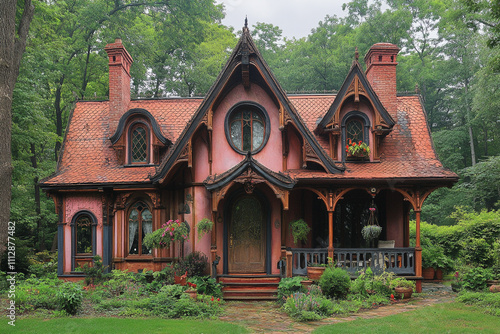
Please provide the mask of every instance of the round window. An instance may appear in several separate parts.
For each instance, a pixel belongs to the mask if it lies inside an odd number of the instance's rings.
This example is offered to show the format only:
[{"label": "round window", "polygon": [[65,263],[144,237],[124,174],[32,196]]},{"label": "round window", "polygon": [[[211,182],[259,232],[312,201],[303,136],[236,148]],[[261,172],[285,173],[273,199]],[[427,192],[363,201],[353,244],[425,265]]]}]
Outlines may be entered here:
[{"label": "round window", "polygon": [[241,102],[232,107],[226,116],[225,125],[226,138],[234,150],[240,153],[244,154],[247,152],[257,153],[264,147],[269,137],[270,128],[268,116],[263,107],[253,102]]}]

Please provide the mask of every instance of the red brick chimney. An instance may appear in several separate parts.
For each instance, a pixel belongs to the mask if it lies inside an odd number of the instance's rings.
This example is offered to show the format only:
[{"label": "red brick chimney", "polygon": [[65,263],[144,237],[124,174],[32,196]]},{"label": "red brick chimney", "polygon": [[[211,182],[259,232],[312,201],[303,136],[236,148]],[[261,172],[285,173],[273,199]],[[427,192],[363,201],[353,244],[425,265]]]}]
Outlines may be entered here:
[{"label": "red brick chimney", "polygon": [[381,102],[392,117],[396,118],[397,107],[396,72],[396,57],[400,49],[396,45],[388,43],[378,43],[373,45],[364,58],[367,67],[366,74],[368,80]]},{"label": "red brick chimney", "polygon": [[133,61],[133,59],[123,46],[121,39],[116,39],[114,43],[106,44],[105,51],[107,52],[109,59],[109,111],[110,133],[113,134],[116,130],[120,117],[127,111],[130,100],[130,67]]}]

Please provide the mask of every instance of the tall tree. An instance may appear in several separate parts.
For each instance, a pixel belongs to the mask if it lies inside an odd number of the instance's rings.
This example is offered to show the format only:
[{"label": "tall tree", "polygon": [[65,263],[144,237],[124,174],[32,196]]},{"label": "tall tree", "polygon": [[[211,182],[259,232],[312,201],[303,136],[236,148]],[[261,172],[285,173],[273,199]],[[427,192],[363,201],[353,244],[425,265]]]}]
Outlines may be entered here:
[{"label": "tall tree", "polygon": [[0,127],[3,131],[0,131],[0,231],[0,256],[5,251],[7,238],[8,224],[10,213],[12,169],[11,160],[11,136],[12,116],[11,112],[13,91],[19,72],[22,56],[25,50],[30,24],[34,14],[34,7],[30,0],[24,0],[24,2],[19,2],[16,0],[0,0]]}]

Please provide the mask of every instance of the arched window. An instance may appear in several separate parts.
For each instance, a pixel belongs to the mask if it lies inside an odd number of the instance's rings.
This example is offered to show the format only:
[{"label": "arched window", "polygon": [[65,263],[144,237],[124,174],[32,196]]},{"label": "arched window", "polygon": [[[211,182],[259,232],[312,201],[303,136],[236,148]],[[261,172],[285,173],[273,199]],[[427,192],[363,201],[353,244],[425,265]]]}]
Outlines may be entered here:
[{"label": "arched window", "polygon": [[145,124],[141,123],[137,123],[131,126],[130,135],[130,143],[129,147],[130,153],[130,163],[149,163],[149,130]]},{"label": "arched window", "polygon": [[363,141],[364,143],[364,127],[362,121],[358,118],[351,118],[346,124],[346,136],[347,142],[351,142],[350,141],[358,143],[359,141]]},{"label": "arched window", "polygon": [[140,201],[134,204],[131,208],[129,212],[128,221],[128,244],[129,254],[134,255],[147,255],[151,254],[151,250],[142,243],[143,240],[146,235],[152,232],[153,228],[152,215],[150,210],[144,202]]},{"label": "arched window", "polygon": [[363,142],[370,147],[370,120],[368,116],[364,113],[360,111],[350,111],[343,117],[341,125],[342,129],[342,137],[343,159],[347,158],[346,157],[346,151],[345,147],[351,143],[359,144],[359,142]]},{"label": "arched window", "polygon": [[93,256],[96,255],[96,232],[97,220],[91,212],[87,211],[80,211],[74,215],[71,224],[72,252],[72,271],[76,268],[81,268],[85,265],[91,265]]},{"label": "arched window", "polygon": [[264,147],[269,137],[269,120],[263,107],[253,102],[242,102],[234,106],[228,113],[226,120],[225,130],[227,139],[232,148],[238,152],[244,154],[247,152],[257,153]]}]

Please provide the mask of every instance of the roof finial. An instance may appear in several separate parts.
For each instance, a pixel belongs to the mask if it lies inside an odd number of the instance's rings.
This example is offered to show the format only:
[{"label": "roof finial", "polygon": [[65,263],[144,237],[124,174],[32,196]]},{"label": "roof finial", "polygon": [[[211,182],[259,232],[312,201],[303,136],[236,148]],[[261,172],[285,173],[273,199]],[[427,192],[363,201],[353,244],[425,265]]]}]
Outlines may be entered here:
[{"label": "roof finial", "polygon": [[248,22],[247,17],[246,15],[245,20],[244,27],[247,28],[248,28]]},{"label": "roof finial", "polygon": [[358,61],[359,59],[359,55],[358,48],[356,45],[355,52],[355,60]]}]

